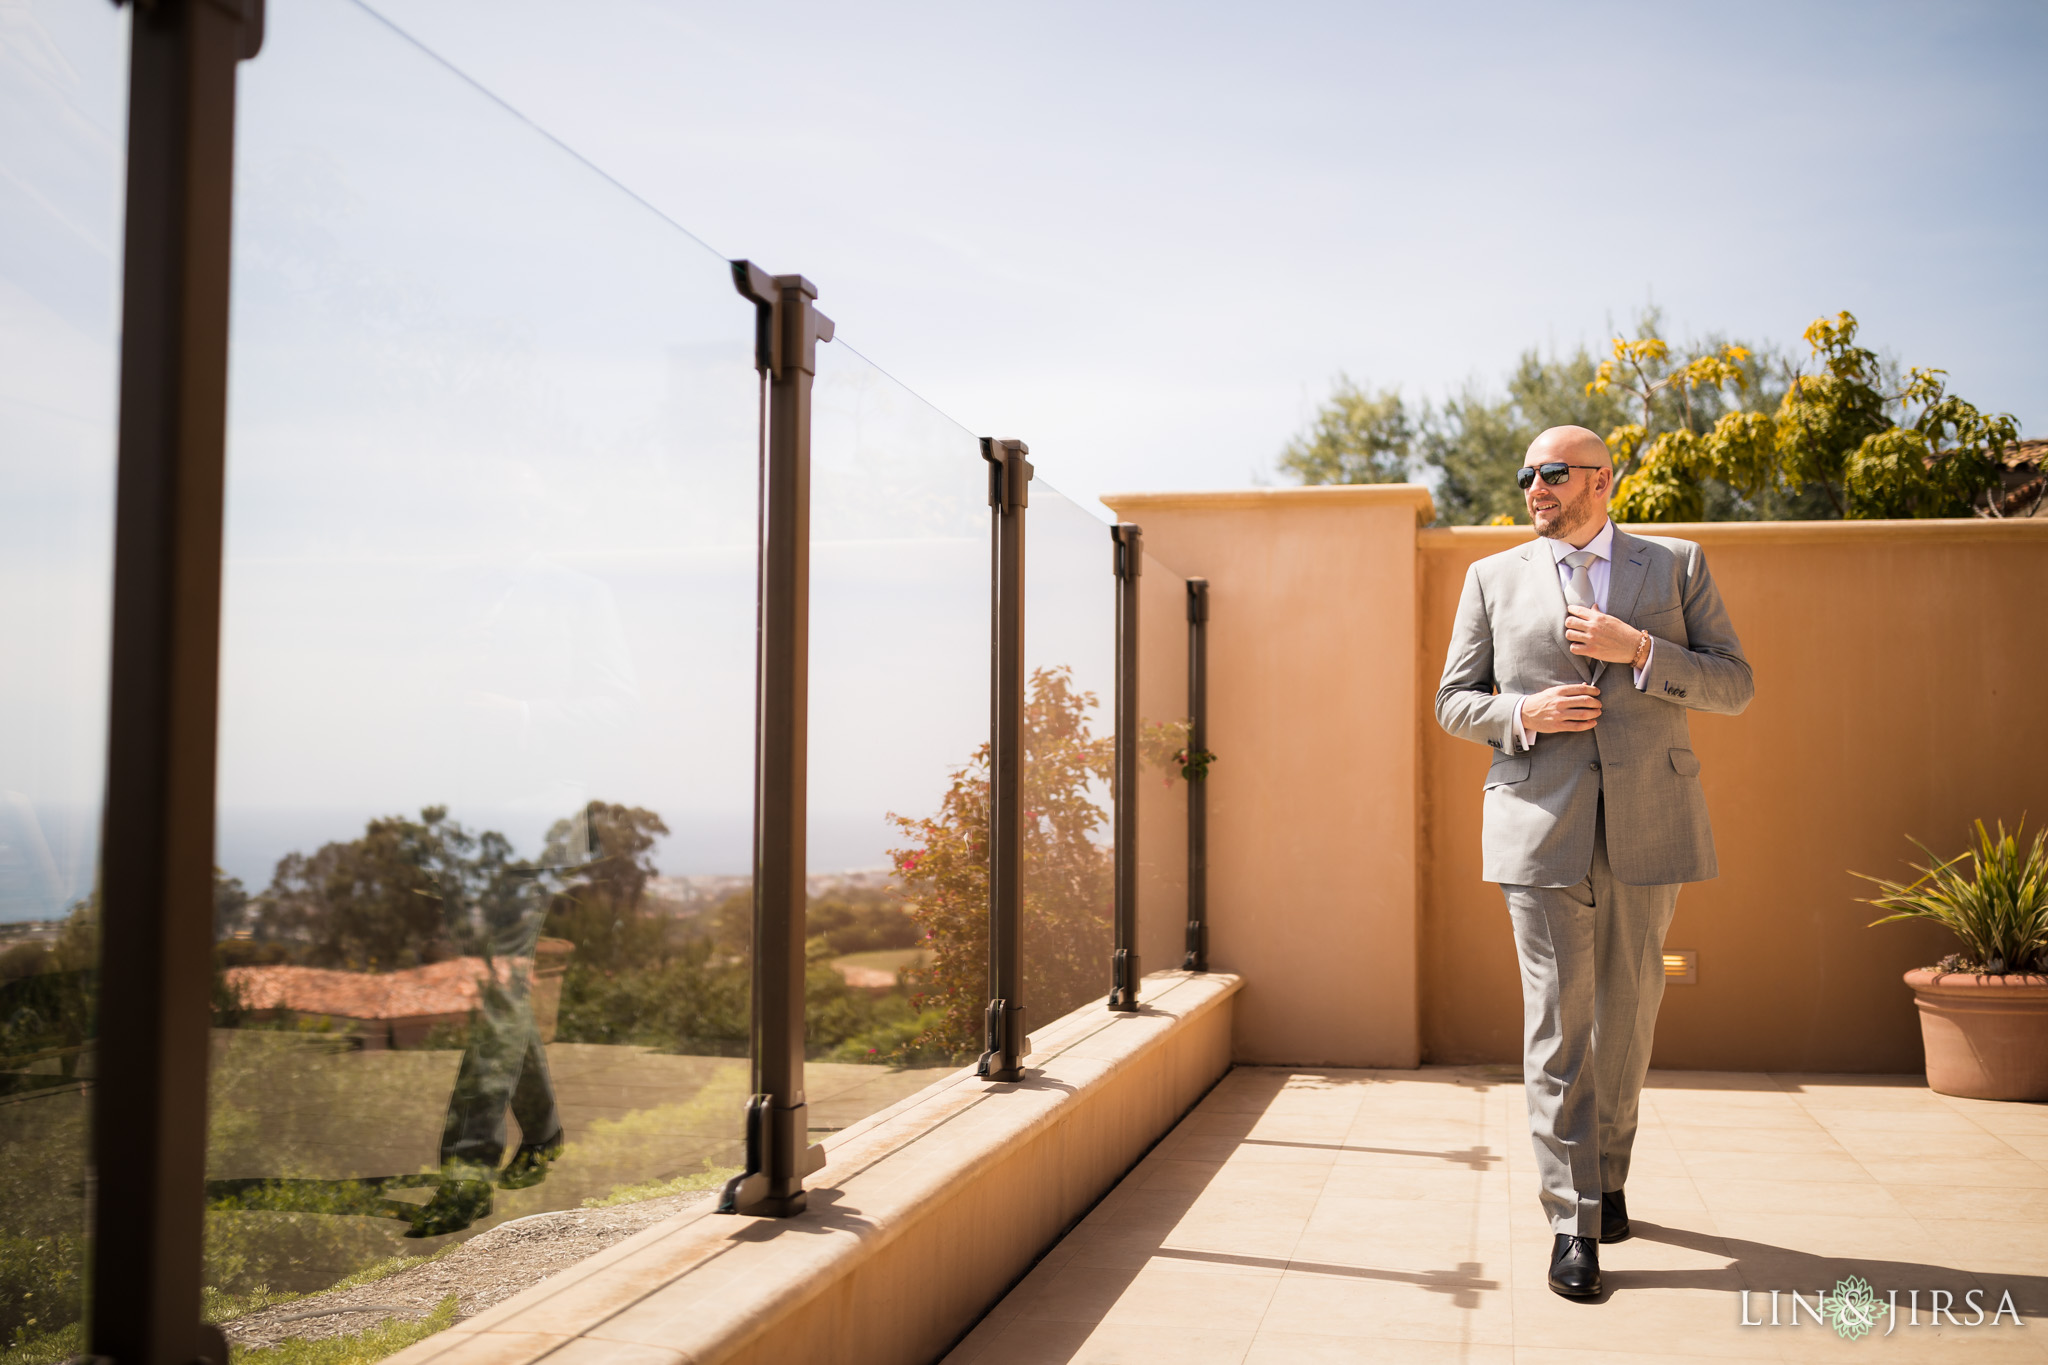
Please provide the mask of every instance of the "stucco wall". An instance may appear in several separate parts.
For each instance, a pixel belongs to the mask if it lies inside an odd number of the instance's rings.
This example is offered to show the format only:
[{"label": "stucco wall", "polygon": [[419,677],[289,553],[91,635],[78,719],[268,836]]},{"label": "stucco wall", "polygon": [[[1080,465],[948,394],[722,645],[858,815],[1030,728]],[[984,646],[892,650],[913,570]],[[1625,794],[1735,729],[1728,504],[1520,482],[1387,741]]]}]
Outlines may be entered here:
[{"label": "stucco wall", "polygon": [[1143,525],[1148,551],[1182,573],[1210,578],[1209,739],[1218,759],[1208,780],[1210,957],[1212,966],[1246,979],[1235,1013],[1235,1059],[1242,1062],[1407,1067],[1419,1062],[1416,938],[1416,675],[1413,666],[1417,593],[1415,526],[1431,515],[1425,490],[1406,486],[1113,496],[1104,500],[1123,518]]},{"label": "stucco wall", "polygon": [[[2043,697],[2048,694],[2048,641],[2040,604],[2048,583],[2048,528],[2037,521],[1703,525],[1655,530],[1701,542],[1756,674],[1756,699],[1741,717],[1691,717],[1723,875],[1684,889],[1666,946],[1699,952],[1698,984],[1668,989],[1652,1064],[1673,1068],[1911,1073],[1923,1066],[1917,1021],[1900,973],[1949,951],[1954,940],[1928,925],[1865,927],[1877,913],[1856,899],[1870,890],[1849,872],[1905,875],[1912,834],[1945,856],[1958,851],[1971,819],[2048,820],[2048,765],[2043,762]],[[1423,762],[1423,1052],[1431,1062],[1508,1061],[1519,1057],[1517,976],[1500,893],[1479,879],[1480,790],[1490,751],[1446,736],[1424,712],[1419,721]],[[1422,598],[1418,688],[1433,695],[1463,574],[1474,560],[1527,540],[1527,528],[1462,528],[1421,532]]]},{"label": "stucco wall", "polygon": [[[1421,488],[1386,486],[1115,496],[1104,501],[1145,528],[1148,550],[1179,570],[1211,579],[1210,882],[1212,961],[1246,978],[1235,1021],[1240,1062],[1369,1065],[1515,1060],[1519,1055],[1519,987],[1500,894],[1478,876],[1480,787],[1489,751],[1444,736],[1430,714],[1457,593],[1470,562],[1526,540],[1527,528],[1415,529],[1432,514]],[[1757,699],[1741,717],[1695,716],[1691,723],[1718,842],[1722,877],[1684,890],[1667,946],[1699,953],[1699,983],[1668,990],[1654,1062],[1665,1067],[1886,1072],[1921,1068],[1917,1022],[1900,974],[1949,950],[1944,933],[1919,924],[1865,928],[1874,915],[1850,870],[1902,875],[1914,834],[1945,855],[1957,851],[1972,818],[2048,821],[2048,765],[2041,754],[2048,643],[2038,604],[2048,584],[2048,523],[1970,522],[1731,524],[1661,529],[1702,542],[1757,675]]]}]

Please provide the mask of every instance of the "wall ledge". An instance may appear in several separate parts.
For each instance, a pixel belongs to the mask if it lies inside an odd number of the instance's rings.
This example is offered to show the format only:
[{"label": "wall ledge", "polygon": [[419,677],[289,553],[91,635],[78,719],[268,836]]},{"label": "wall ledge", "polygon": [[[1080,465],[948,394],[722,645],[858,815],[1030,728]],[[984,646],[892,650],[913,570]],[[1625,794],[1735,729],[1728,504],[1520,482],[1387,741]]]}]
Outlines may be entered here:
[{"label": "wall ledge", "polygon": [[1288,505],[1292,506],[1323,505],[1334,507],[1379,506],[1409,506],[1416,510],[1418,525],[1427,525],[1437,514],[1428,488],[1413,484],[1368,484],[1364,485],[1332,485],[1208,491],[1178,491],[1104,494],[1099,500],[1120,514],[1153,511],[1180,511]]},{"label": "wall ledge", "polygon": [[828,1165],[808,1181],[810,1209],[790,1220],[721,1216],[705,1208],[684,1212],[390,1359],[389,1365],[524,1365],[546,1357],[552,1364],[703,1365],[801,1360],[865,1365],[938,1358],[1230,1068],[1231,1001],[1242,983],[1235,975],[1164,972],[1146,976],[1139,1013],[1112,1016],[1096,1001],[1034,1033],[1025,1082],[991,1085],[965,1069],[825,1140]]},{"label": "wall ledge", "polygon": [[[1622,524],[1623,529],[1639,535],[1675,537],[1708,546],[1719,544],[1849,544],[1892,540],[1916,544],[1947,541],[1966,542],[2048,542],[2048,518],[2015,519],[1961,518],[1957,519],[1807,521],[1646,524]],[[1502,550],[1533,538],[1529,525],[1508,526],[1458,526],[1426,529],[1418,533],[1418,546],[1425,551],[1465,550],[1483,546]]]}]

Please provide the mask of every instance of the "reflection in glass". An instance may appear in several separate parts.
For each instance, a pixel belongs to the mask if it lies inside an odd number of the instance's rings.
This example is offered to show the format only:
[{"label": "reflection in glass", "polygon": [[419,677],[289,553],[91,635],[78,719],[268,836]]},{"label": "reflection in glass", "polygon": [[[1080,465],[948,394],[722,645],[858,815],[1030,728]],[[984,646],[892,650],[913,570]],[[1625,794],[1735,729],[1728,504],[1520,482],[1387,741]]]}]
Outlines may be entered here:
[{"label": "reflection in glass", "polygon": [[1025,846],[1024,983],[1028,1027],[1036,1029],[1109,992],[1113,941],[1114,877],[1111,784],[1114,763],[1115,603],[1112,545],[1108,527],[1039,478],[1032,484],[1026,560],[1026,690],[1024,793]]},{"label": "reflection in glass", "polygon": [[732,290],[727,264],[584,167],[358,7],[336,0],[272,6],[263,54],[243,69],[238,145],[219,783],[216,1004],[208,1175],[207,1310],[236,1342],[428,1330],[478,1306],[450,1300],[413,1314],[316,1313],[337,1281],[383,1285],[363,1301],[406,1302],[406,1261],[525,1215],[706,1197],[739,1163],[746,1088],[757,407],[752,311]]},{"label": "reflection in glass", "polygon": [[1201,765],[1189,762],[1187,583],[1182,577],[1147,552],[1138,586],[1140,595],[1138,937],[1142,973],[1180,969],[1185,953],[1187,906],[1187,808],[1190,780],[1200,780]]},{"label": "reflection in glass", "polygon": [[88,1092],[92,1077],[98,941],[94,894],[105,758],[118,361],[120,249],[125,167],[127,11],[106,5],[27,0],[0,13],[0,633],[8,661],[0,670],[0,1031],[0,1346],[7,1360],[58,1359],[83,1350],[88,1170]]},{"label": "reflection in glass", "polygon": [[806,1085],[813,1131],[838,1129],[913,1092],[976,1052],[986,985],[985,753],[988,735],[989,639],[987,473],[975,438],[841,341],[819,348],[813,439],[809,772],[811,972],[807,1019]]}]

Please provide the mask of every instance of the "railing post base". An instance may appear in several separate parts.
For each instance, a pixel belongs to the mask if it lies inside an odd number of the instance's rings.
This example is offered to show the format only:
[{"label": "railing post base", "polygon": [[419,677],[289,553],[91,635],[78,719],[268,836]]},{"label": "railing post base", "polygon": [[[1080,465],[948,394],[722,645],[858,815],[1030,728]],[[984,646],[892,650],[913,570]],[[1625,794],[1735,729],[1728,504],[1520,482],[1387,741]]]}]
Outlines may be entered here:
[{"label": "railing post base", "polygon": [[747,1169],[725,1183],[717,1209],[719,1213],[783,1218],[803,1212],[808,1200],[801,1180],[824,1165],[823,1147],[807,1144],[807,1104],[776,1107],[770,1095],[754,1095],[747,1110]]},{"label": "railing post base", "polygon": [[987,1048],[977,1062],[976,1076],[995,1082],[1013,1082],[1025,1079],[1023,1060],[1029,1049],[1029,1041],[1024,1032],[1024,1007],[1001,999],[991,1000],[986,1016]]},{"label": "railing post base", "polygon": [[1138,988],[1140,973],[1138,954],[1132,949],[1118,948],[1113,951],[1112,972],[1113,982],[1108,1007],[1116,1012],[1135,1012],[1138,1008]]}]

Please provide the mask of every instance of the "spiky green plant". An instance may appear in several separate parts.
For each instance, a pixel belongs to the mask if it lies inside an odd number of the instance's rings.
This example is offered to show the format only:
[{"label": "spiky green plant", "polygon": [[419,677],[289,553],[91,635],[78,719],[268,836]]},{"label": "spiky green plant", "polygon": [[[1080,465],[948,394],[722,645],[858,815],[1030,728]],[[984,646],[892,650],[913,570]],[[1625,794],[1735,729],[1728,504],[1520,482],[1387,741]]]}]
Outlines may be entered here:
[{"label": "spiky green plant", "polygon": [[2024,818],[2016,831],[2009,835],[2000,820],[1996,837],[1987,831],[1981,820],[1975,822],[1975,847],[1942,861],[1917,840],[1912,841],[1933,860],[1933,866],[1912,865],[1921,875],[1909,884],[1855,873],[1878,886],[1880,893],[1864,902],[1893,912],[1871,925],[1921,918],[1938,922],[1956,934],[1964,947],[1957,969],[1995,975],[2048,972],[2048,830],[2038,832],[2030,847],[2023,845]]}]

